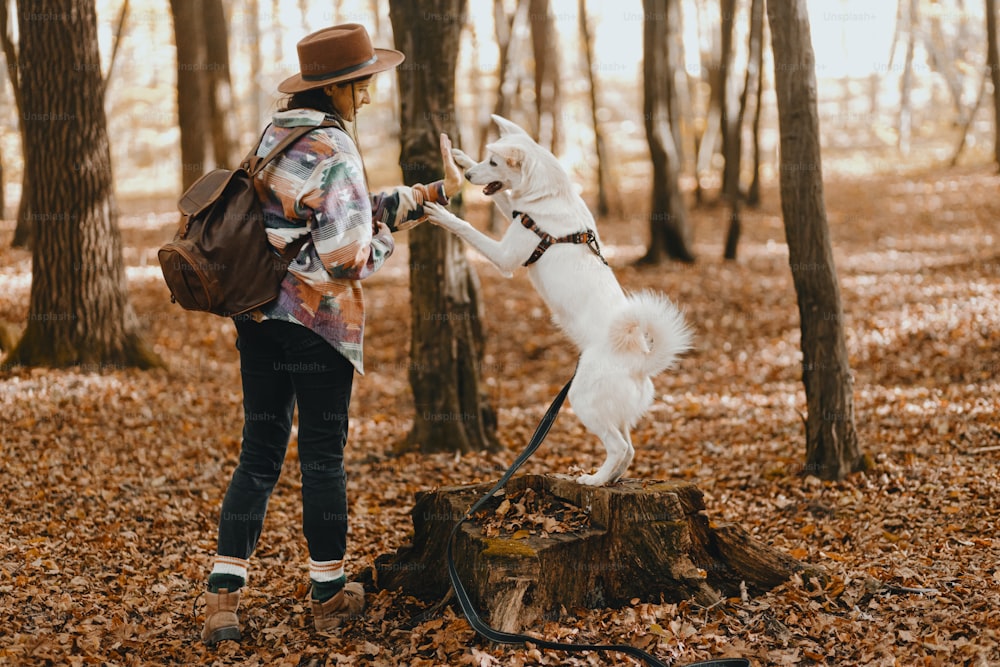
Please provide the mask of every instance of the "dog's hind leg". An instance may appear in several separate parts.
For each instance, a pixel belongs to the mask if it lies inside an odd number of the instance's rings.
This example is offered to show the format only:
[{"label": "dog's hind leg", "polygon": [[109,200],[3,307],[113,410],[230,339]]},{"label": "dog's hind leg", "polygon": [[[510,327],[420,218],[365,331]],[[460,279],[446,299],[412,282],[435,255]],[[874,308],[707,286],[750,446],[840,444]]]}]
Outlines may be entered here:
[{"label": "dog's hind leg", "polygon": [[630,444],[618,429],[612,428],[605,430],[601,433],[597,433],[604,445],[606,452],[606,459],[599,469],[593,474],[580,475],[577,479],[578,483],[586,485],[599,486],[611,483],[617,480],[628,466],[632,457],[632,448]]},{"label": "dog's hind leg", "polygon": [[623,476],[633,461],[635,451],[631,439],[629,427],[623,426],[621,431],[628,446],[626,455],[618,466],[614,471],[612,481],[616,481]]}]

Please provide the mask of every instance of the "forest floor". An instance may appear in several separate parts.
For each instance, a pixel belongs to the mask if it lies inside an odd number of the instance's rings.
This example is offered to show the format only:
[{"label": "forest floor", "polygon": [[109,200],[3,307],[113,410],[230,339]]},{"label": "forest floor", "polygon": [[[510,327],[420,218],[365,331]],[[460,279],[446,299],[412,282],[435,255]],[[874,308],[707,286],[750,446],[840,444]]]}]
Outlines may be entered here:
[{"label": "forest floor", "polygon": [[[534,630],[549,639],[633,644],[677,665],[714,656],[746,656],[753,665],[1000,665],[1000,232],[996,174],[985,168],[828,182],[826,196],[844,307],[859,438],[876,468],[835,483],[804,476],[803,398],[798,317],[776,189],[765,190],[763,207],[746,211],[738,262],[721,260],[726,213],[720,206],[693,210],[697,263],[634,268],[645,247],[646,223],[640,210],[601,222],[607,254],[623,286],[660,289],[686,310],[698,347],[656,381],[658,401],[633,434],[638,450],[629,477],[691,480],[703,490],[711,519],[736,522],[773,547],[826,570],[832,581],[823,591],[795,579],[753,599],[734,598],[714,608],[639,598],[608,609],[569,609]],[[170,368],[148,372],[114,368],[5,370],[0,376],[1,486],[6,509],[0,532],[0,663],[18,665],[148,664],[293,665],[634,665],[622,654],[569,654],[483,642],[454,608],[420,616],[430,603],[387,591],[369,592],[369,611],[332,640],[311,632],[295,439],[269,511],[241,609],[245,640],[208,649],[199,642],[201,593],[209,569],[220,502],[238,455],[242,414],[233,324],[171,305],[154,256],[176,221],[168,204],[154,215],[150,202],[126,202],[122,224],[132,303],[149,337]],[[354,578],[408,540],[415,492],[439,486],[495,480],[522,447],[551,399],[573,371],[574,355],[522,273],[509,281],[478,259],[487,346],[484,374],[497,409],[502,453],[392,456],[391,447],[409,431],[415,408],[408,381],[408,259],[402,242],[397,254],[368,284],[367,375],[356,378],[347,463],[351,509],[348,573]],[[566,408],[543,447],[524,468],[532,473],[590,471],[601,459],[600,447]],[[0,231],[0,319],[24,326],[30,283],[30,253],[8,249],[13,227],[8,220]],[[470,217],[482,221],[485,204],[472,201]]]}]

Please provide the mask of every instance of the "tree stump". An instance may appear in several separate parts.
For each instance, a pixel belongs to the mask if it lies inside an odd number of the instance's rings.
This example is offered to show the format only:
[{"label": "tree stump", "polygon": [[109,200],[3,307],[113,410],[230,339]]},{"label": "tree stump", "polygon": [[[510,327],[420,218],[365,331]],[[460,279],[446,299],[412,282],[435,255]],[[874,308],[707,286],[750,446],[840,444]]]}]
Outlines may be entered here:
[{"label": "tree stump", "polygon": [[[691,598],[706,606],[740,593],[759,594],[787,580],[796,572],[825,581],[824,573],[766,546],[735,525],[713,523],[707,516],[701,491],[691,483],[628,479],[609,487],[585,487],[566,475],[518,475],[458,532],[454,551],[457,569],[472,600],[494,628],[515,633],[545,618],[558,618],[561,607],[605,608],[634,599],[679,601]],[[424,600],[442,598],[450,588],[445,555],[451,530],[465,512],[491,485],[452,486],[418,494],[411,514],[414,527],[413,544],[377,558],[372,575],[377,588],[402,591]]]}]

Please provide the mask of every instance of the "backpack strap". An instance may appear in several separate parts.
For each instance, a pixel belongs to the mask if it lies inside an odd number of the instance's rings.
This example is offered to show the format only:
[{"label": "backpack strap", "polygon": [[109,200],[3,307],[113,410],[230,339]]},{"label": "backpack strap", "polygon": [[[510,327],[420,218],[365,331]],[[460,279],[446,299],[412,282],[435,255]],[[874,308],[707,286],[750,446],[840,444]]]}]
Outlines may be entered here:
[{"label": "backpack strap", "polygon": [[304,136],[313,130],[328,127],[335,127],[344,131],[343,127],[338,121],[325,120],[318,125],[302,126],[293,128],[281,141],[272,148],[266,156],[257,156],[257,151],[270,125],[266,128],[255,146],[241,162],[241,167],[249,173],[252,177],[257,175],[267,164],[280,155],[292,145]]},{"label": "backpack strap", "polygon": [[[266,127],[256,145],[241,163],[241,167],[253,178],[268,164],[304,136],[313,130],[328,127],[335,127],[344,131],[343,125],[336,121],[325,120],[318,125],[295,127],[277,144],[272,148],[266,156],[258,156],[256,153],[270,125]],[[289,263],[295,259],[301,249],[311,236],[307,232],[290,243],[279,253],[284,262]]]}]

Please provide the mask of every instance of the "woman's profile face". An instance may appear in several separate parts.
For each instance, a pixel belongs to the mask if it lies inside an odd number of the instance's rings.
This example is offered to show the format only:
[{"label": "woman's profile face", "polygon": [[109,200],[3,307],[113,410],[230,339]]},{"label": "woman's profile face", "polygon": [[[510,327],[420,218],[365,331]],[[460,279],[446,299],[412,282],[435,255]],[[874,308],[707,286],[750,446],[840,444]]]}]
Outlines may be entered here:
[{"label": "woman's profile face", "polygon": [[334,107],[345,121],[353,122],[359,109],[365,105],[371,103],[370,91],[369,91],[372,80],[368,78],[363,80],[331,85],[326,89],[331,98]]}]

